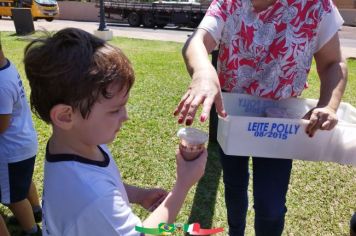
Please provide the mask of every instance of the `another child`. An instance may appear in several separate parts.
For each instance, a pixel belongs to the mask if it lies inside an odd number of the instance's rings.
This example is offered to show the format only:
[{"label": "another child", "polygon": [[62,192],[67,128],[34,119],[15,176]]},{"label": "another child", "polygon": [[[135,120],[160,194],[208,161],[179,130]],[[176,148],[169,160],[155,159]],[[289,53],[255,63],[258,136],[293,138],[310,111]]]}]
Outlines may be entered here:
[{"label": "another child", "polygon": [[14,65],[10,61],[6,59],[2,50],[1,39],[0,42],[0,193],[0,202],[10,208],[24,232],[24,235],[41,235],[40,229],[36,224],[34,215],[35,213],[38,223],[41,219],[41,209],[36,189],[34,184],[32,178],[37,150],[37,136],[33,126],[31,115],[20,76]]},{"label": "another child", "polygon": [[[161,190],[143,189],[123,184],[119,171],[106,145],[114,140],[124,122],[128,119],[126,107],[130,89],[134,82],[134,73],[129,61],[120,49],[112,46],[84,31],[73,28],[68,28],[58,32],[51,37],[42,40],[38,39],[29,44],[25,50],[25,69],[31,88],[31,105],[42,120],[52,125],[53,133],[47,144],[44,180],[43,205],[43,235],[89,236],[106,235],[141,235],[135,231],[135,226],[142,226],[150,228],[157,228],[158,224],[163,222],[172,223],[179,211],[189,190],[203,175],[207,156],[206,149],[196,161],[185,162],[178,151],[176,156],[177,168],[177,181],[172,191],[166,195]],[[134,216],[129,203],[138,203],[148,208],[156,205],[163,196],[163,201],[143,223],[135,214]]]},{"label": "another child", "polygon": [[355,212],[352,217],[350,221],[350,236],[356,236],[356,212]]},{"label": "another child", "polygon": [[6,225],[2,216],[0,214],[0,235],[3,236],[10,236],[10,235],[7,229]]}]

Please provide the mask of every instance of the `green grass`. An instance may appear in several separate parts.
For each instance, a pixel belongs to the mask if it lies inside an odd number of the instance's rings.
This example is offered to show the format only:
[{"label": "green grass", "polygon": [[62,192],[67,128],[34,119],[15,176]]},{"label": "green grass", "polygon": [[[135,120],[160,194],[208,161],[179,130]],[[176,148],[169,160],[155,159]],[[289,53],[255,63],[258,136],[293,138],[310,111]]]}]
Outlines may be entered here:
[{"label": "green grass", "polygon": [[[124,126],[117,139],[110,145],[124,180],[128,183],[145,187],[152,186],[157,186],[170,189],[175,181],[175,161],[174,153],[178,143],[176,132],[179,126],[172,114],[175,107],[189,84],[190,79],[187,73],[180,52],[183,44],[176,43],[119,38],[115,38],[111,43],[120,47],[132,61],[136,74],[136,81],[132,91],[128,106],[130,119]],[[287,199],[288,210],[284,235],[348,235],[348,226],[351,214],[356,210],[356,167],[327,163],[294,161],[294,165]],[[205,227],[227,227],[226,212],[224,200],[224,191],[221,179],[220,165],[217,159],[216,146],[211,146],[208,169],[197,190],[195,188],[191,190],[176,222],[186,223],[199,222]],[[27,43],[8,33],[1,33],[2,41],[4,50],[8,58],[16,64],[25,83],[27,96],[30,92],[23,68],[23,50]],[[38,132],[39,144],[39,151],[35,170],[34,179],[40,193],[42,192],[44,151],[47,140],[51,132],[51,128],[34,116],[33,119]],[[356,107],[356,61],[349,61],[349,81],[344,100]],[[314,65],[309,78],[310,88],[302,96],[310,98],[317,98],[319,85]],[[253,208],[250,200],[246,235],[254,235],[253,228]],[[147,212],[134,205],[134,211],[143,219],[147,216]],[[196,121],[193,126],[208,130],[208,123],[202,124]],[[0,212],[11,215],[6,208],[1,206]],[[17,229],[11,228],[14,236],[18,233]],[[249,191],[250,197],[252,192],[251,187]]]}]

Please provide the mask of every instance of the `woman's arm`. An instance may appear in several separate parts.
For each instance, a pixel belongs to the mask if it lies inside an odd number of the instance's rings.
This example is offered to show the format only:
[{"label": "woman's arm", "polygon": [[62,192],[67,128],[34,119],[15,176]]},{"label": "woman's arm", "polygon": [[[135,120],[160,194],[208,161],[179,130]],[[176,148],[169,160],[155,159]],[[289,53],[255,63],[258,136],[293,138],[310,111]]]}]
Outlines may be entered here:
[{"label": "woman's arm", "polygon": [[312,137],[315,133],[317,129],[326,130],[330,130],[335,127],[338,121],[336,114],[336,112],[343,96],[347,81],[347,65],[345,60],[342,56],[338,33],[336,33],[314,56],[316,62],[317,70],[321,82],[320,89],[320,94],[319,101],[316,108],[313,109],[310,113],[310,121],[305,131]]},{"label": "woman's arm", "polygon": [[205,70],[211,68],[212,66],[208,56],[214,49],[216,47],[216,43],[214,39],[209,32],[203,29],[197,29],[194,33],[186,42],[182,50],[182,54],[185,61],[186,66],[189,73],[192,76],[194,72],[201,70]]},{"label": "woman's arm", "polygon": [[198,29],[187,41],[183,48],[182,52],[187,69],[192,78],[192,81],[187,91],[183,96],[176,109],[174,115],[178,116],[178,122],[182,123],[186,122],[186,125],[191,125],[195,116],[198,107],[202,104],[203,108],[200,118],[202,122],[206,121],[209,115],[212,104],[215,103],[217,111],[220,116],[225,117],[226,115],[222,101],[222,97],[218,77],[216,71],[211,62],[208,55],[216,46],[216,43],[210,33],[202,29]]}]

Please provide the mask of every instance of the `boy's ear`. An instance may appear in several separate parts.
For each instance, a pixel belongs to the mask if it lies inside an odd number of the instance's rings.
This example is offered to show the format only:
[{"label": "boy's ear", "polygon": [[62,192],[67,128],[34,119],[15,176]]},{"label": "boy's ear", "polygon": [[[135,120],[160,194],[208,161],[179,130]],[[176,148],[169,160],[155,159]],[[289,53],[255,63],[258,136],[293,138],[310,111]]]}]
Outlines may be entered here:
[{"label": "boy's ear", "polygon": [[50,114],[51,122],[56,126],[60,128],[65,130],[69,130],[72,127],[74,119],[73,109],[71,106],[62,104],[57,104],[50,110]]}]

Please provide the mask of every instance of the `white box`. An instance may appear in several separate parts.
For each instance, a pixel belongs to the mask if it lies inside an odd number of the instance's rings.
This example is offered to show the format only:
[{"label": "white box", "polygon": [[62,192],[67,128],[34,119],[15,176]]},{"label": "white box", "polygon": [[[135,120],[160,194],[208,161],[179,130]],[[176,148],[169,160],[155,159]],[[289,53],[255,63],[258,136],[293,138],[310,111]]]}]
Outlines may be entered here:
[{"label": "white box", "polygon": [[283,100],[273,100],[247,95],[232,93],[223,93],[223,97],[224,103],[228,116],[224,118],[219,117],[217,139],[226,155],[251,156],[273,158],[294,159],[314,161],[325,161],[336,162],[342,164],[347,164],[356,165],[356,109],[347,103],[341,103],[337,113],[339,122],[333,130],[329,131],[324,131],[318,130],[312,139],[305,132],[305,128],[308,122],[307,120],[282,118],[269,118],[265,117],[265,109],[269,107],[288,108],[292,108],[298,113],[304,114],[317,105],[317,100],[311,99],[292,98]]}]

